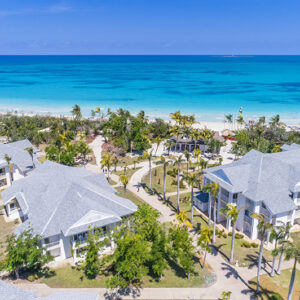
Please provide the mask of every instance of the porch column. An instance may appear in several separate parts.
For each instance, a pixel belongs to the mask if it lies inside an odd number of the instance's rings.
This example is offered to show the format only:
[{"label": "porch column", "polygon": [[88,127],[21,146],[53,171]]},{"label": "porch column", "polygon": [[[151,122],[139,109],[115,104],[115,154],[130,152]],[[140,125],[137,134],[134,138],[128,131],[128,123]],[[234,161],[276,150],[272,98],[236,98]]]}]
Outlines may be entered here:
[{"label": "porch column", "polygon": [[[226,224],[226,228],[229,232],[231,226],[231,222],[230,218],[227,218]],[[228,203],[233,203],[233,193],[230,192],[229,194]]]},{"label": "porch column", "polygon": [[191,146],[193,145],[189,144],[189,152],[191,152]]},{"label": "porch column", "polygon": [[181,153],[182,149],[182,144],[180,142],[179,146],[179,150]]},{"label": "porch column", "polygon": [[217,223],[219,223],[219,213],[221,201],[221,196],[220,198],[221,192],[221,188],[219,185],[219,193],[218,197],[217,210]]}]

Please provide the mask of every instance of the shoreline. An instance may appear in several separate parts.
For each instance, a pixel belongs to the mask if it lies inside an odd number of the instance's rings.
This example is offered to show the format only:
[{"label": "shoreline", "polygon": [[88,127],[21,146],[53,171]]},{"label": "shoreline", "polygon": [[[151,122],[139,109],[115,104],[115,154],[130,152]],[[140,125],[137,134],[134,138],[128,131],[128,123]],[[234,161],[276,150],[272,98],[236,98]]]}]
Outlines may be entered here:
[{"label": "shoreline", "polygon": [[[196,123],[193,127],[198,129],[202,129],[206,128],[217,132],[220,132],[226,129],[235,130],[239,129],[239,125],[235,122],[231,124],[226,123],[223,121],[201,121],[201,120]],[[0,111],[0,115],[4,115],[11,114],[17,116],[26,116],[30,117],[39,116],[51,116],[51,117],[72,119],[73,118],[70,113],[69,115],[65,114],[60,114],[53,112],[54,113],[49,112],[45,113],[41,112],[10,112]],[[290,127],[297,126],[297,124],[300,130],[300,121],[296,124],[286,124],[288,130]],[[84,116],[81,118],[86,119],[93,120],[97,120],[97,117],[88,116],[90,117],[88,117]],[[170,120],[170,117],[166,118],[160,117],[171,124],[175,121]],[[151,117],[148,118],[150,122],[154,121],[154,120],[159,117],[149,118]],[[131,114],[135,115],[135,112]]]}]

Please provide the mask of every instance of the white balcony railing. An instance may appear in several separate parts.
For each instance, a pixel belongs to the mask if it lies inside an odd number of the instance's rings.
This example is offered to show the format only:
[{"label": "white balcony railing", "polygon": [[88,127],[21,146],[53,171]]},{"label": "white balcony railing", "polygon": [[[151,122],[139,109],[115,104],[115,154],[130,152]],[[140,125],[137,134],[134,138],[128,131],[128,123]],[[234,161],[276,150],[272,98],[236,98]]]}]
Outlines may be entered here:
[{"label": "white balcony railing", "polygon": [[270,216],[270,214],[268,210],[262,207],[260,207],[260,213],[264,215],[265,216]]},{"label": "white balcony railing", "polygon": [[60,244],[60,243],[59,239],[58,241],[56,241],[45,244],[43,245],[47,248],[49,248]]},{"label": "white balcony railing", "polygon": [[252,225],[252,218],[248,216],[245,215],[244,217],[244,221],[251,225]]}]

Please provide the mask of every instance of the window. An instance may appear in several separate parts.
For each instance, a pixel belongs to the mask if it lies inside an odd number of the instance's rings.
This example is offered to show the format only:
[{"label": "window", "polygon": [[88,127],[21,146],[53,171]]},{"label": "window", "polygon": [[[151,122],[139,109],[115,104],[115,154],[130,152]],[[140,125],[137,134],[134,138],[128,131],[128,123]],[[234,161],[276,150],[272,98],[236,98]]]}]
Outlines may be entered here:
[{"label": "window", "polygon": [[1,168],[0,170],[0,174],[1,176],[5,175],[5,168]]},{"label": "window", "polygon": [[250,217],[250,215],[251,215],[249,210],[247,209],[245,209],[245,216]]},{"label": "window", "polygon": [[262,208],[266,209],[266,207],[264,203],[262,201]]},{"label": "window", "polygon": [[18,202],[13,201],[15,202],[12,202],[9,204],[10,210],[11,211],[18,209],[19,207],[17,203]]},{"label": "window", "polygon": [[74,237],[74,241],[81,241],[87,239],[88,235],[88,232],[87,231],[79,234],[75,234]]}]

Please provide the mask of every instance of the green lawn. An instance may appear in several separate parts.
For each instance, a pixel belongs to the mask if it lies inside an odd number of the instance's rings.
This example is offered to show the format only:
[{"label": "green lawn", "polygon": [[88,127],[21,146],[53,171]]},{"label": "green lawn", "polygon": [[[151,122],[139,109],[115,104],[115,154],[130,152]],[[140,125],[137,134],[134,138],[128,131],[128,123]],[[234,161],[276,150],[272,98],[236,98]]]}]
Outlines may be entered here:
[{"label": "green lawn", "polygon": [[[137,169],[127,168],[126,171],[126,177],[127,175],[129,180],[130,180],[131,176],[138,170],[142,168],[140,167],[135,168]],[[119,176],[123,174],[124,174],[124,170],[120,170],[122,171],[117,171],[113,173],[117,175]]]},{"label": "green lawn", "polygon": [[[257,266],[259,248],[245,248],[241,246],[244,240],[245,239],[235,239],[234,252],[234,264],[237,260],[240,267],[246,266]],[[226,260],[229,260],[231,247],[231,236],[227,236],[226,238],[222,237],[217,237],[216,239],[216,243],[214,246]],[[271,251],[264,249],[263,254],[263,262],[272,261],[272,258]]]},{"label": "green lawn", "polygon": [[[271,277],[266,274],[262,275],[260,279],[261,295],[261,299],[270,299],[271,295],[275,293],[279,293],[283,298],[283,299],[287,299],[289,285],[291,274],[291,269],[285,269],[287,270],[282,270],[280,275],[275,274],[275,276]],[[294,287],[293,296],[293,300],[300,300],[300,272],[298,269],[296,272],[296,277]],[[256,286],[256,278],[253,278],[249,283],[254,290]]]},{"label": "green lawn", "polygon": [[143,199],[137,196],[133,193],[131,191],[127,190],[125,194],[124,191],[123,187],[116,187],[115,189],[119,192],[118,195],[118,196],[126,198],[130,200],[137,205],[145,204],[146,203],[142,200]]},{"label": "green lawn", "polygon": [[3,256],[6,246],[6,237],[13,232],[13,230],[17,225],[13,222],[5,222],[4,217],[2,216],[0,216],[0,261],[3,257],[1,256]]},{"label": "green lawn", "polygon": [[[97,279],[87,279],[82,271],[68,265],[60,268],[50,270],[49,275],[41,279],[40,281],[53,288],[98,288],[105,287],[105,281],[111,277],[111,273],[107,271],[105,274],[100,274]],[[147,275],[143,279],[142,287],[147,288],[176,287],[202,287],[206,285],[206,282],[212,278],[212,273],[207,269],[203,270],[198,262],[195,263],[195,273],[191,275],[189,281],[183,272],[180,267],[174,266],[171,269],[170,265],[166,270],[162,280],[158,281]]]},{"label": "green lawn", "polygon": [[[158,193],[163,193],[163,166],[159,166],[154,168],[153,168],[151,172],[152,176],[151,177],[151,188]],[[169,175],[167,175],[166,184],[166,193],[178,191],[177,190],[177,180],[176,176],[175,178]],[[142,178],[142,183],[146,185],[147,187],[149,184],[149,173]],[[171,170],[174,168],[171,164],[167,167],[167,171]],[[186,171],[186,167],[185,169],[186,164],[183,164],[182,168],[185,172]],[[189,187],[185,183],[185,188]]]},{"label": "green lawn", "polygon": [[294,243],[298,244],[299,248],[300,246],[300,232],[296,232],[291,234],[291,238],[292,238]]}]

